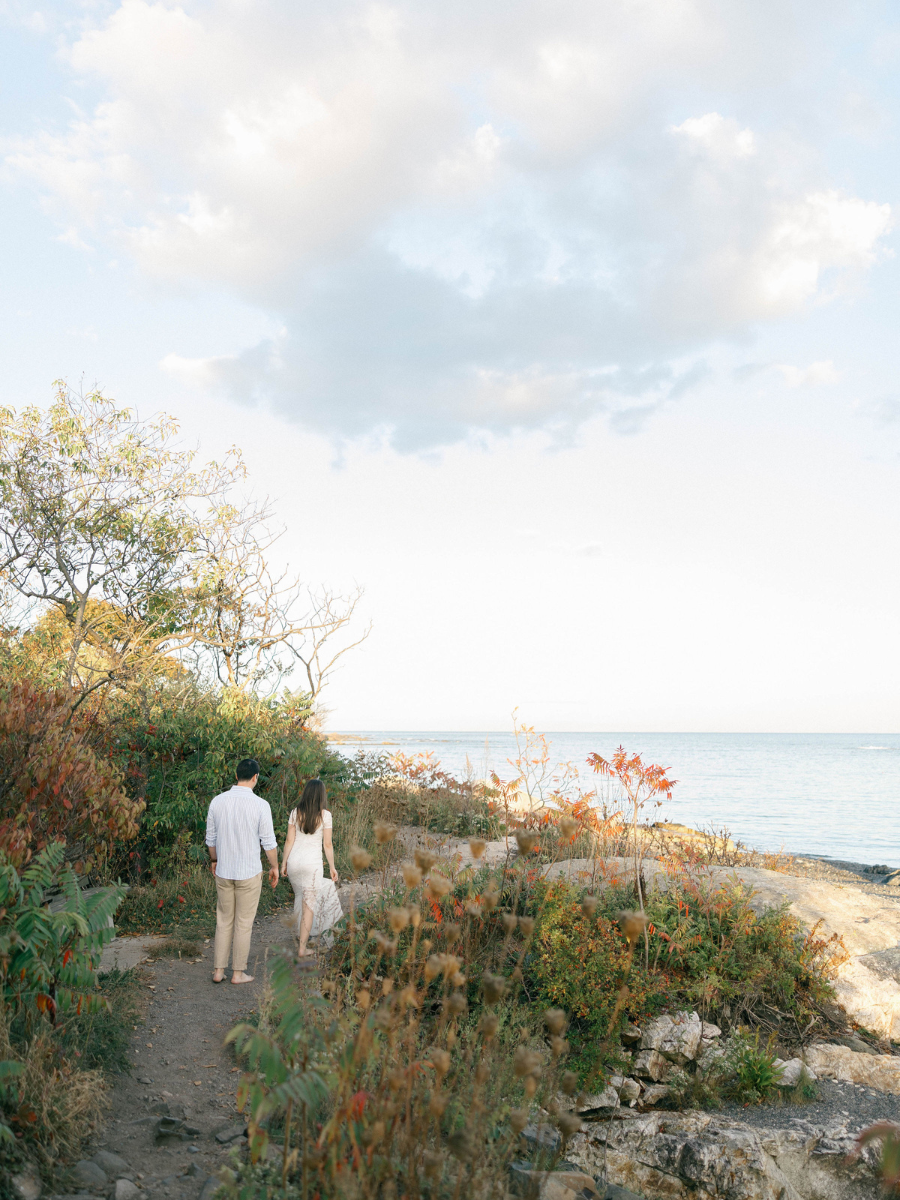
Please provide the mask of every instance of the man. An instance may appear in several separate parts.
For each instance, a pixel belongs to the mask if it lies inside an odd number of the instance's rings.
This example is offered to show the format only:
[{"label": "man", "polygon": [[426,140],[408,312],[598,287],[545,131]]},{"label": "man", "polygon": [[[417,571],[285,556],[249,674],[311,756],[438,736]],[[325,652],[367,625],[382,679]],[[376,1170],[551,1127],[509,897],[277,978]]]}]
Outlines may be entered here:
[{"label": "man", "polygon": [[270,805],[254,793],[261,768],[255,759],[244,759],[237,766],[235,786],[212,799],[208,810],[206,842],[210,855],[212,873],[216,877],[217,901],[213,983],[222,983],[231,956],[232,984],[252,983],[254,977],[246,974],[252,930],[261,892],[262,874],[259,852],[262,846],[269,863],[269,881],[274,890],[279,880],[278,856]]}]

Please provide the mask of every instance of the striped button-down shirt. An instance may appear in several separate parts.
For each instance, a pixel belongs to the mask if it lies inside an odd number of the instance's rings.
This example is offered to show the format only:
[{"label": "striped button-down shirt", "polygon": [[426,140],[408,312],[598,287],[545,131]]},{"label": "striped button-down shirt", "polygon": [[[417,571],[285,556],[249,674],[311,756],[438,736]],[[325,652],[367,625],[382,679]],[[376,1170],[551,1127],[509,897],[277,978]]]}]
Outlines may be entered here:
[{"label": "striped button-down shirt", "polygon": [[216,849],[217,866],[216,874],[224,879],[241,880],[254,877],[261,872],[260,849],[271,850],[277,847],[270,805],[246,786],[235,785],[228,791],[217,795],[210,804],[207,820],[206,845]]}]

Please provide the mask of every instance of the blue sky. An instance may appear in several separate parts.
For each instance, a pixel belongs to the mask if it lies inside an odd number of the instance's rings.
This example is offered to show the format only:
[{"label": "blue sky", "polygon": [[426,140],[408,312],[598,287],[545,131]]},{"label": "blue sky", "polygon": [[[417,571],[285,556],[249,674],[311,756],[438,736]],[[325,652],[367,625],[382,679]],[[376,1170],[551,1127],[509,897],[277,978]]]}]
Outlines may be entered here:
[{"label": "blue sky", "polygon": [[96,383],[141,412],[170,411],[209,456],[240,443],[257,489],[273,496],[286,529],[282,553],[311,581],[364,585],[374,632],[329,689],[333,728],[505,728],[511,708],[547,729],[897,729],[898,463],[898,81],[900,18],[891,4],[692,0],[431,5],[418,3],[125,3],[1,5],[0,88],[3,373],[0,403],[45,403],[54,377]]}]

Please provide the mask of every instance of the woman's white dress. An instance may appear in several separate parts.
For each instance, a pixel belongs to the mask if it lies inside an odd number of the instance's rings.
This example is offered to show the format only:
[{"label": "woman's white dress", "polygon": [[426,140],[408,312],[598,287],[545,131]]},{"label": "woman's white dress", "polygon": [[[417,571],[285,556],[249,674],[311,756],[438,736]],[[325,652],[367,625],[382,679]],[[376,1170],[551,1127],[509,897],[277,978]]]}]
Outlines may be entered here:
[{"label": "woman's white dress", "polygon": [[326,810],[322,810],[322,820],[313,834],[305,834],[297,823],[296,809],[291,812],[288,824],[295,827],[295,839],[287,864],[287,873],[295,893],[294,912],[297,930],[299,929],[304,901],[313,910],[314,916],[310,937],[317,937],[333,927],[342,918],[343,913],[335,884],[330,877],[325,877],[323,866],[323,830],[332,828],[332,814]]}]

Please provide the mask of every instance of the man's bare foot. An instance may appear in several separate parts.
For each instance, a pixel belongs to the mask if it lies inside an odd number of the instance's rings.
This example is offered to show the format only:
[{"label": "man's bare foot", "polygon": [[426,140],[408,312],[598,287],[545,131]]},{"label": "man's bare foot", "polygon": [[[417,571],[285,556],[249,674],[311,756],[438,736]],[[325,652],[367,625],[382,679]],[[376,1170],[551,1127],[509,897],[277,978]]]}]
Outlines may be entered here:
[{"label": "man's bare foot", "polygon": [[302,949],[298,948],[298,957],[311,957],[315,956],[315,951],[308,948],[304,948]]},{"label": "man's bare foot", "polygon": [[245,984],[253,981],[255,977],[248,975],[243,972],[235,972],[232,977],[231,984]]},{"label": "man's bare foot", "polygon": [[212,981],[215,983],[220,983],[224,981],[225,972],[224,969],[216,969],[212,976]]}]

